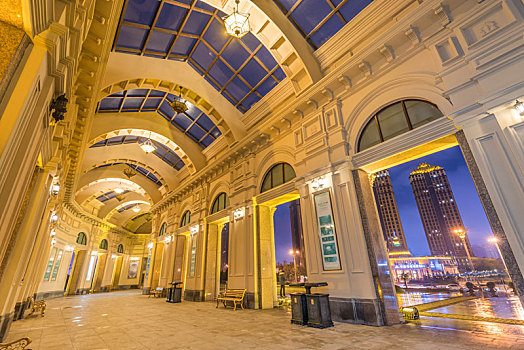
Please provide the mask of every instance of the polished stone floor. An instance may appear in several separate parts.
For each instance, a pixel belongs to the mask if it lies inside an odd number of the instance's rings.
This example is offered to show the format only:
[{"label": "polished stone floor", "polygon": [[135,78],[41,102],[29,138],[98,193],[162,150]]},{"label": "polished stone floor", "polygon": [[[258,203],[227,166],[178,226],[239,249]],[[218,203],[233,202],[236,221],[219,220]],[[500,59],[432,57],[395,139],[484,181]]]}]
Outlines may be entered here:
[{"label": "polished stone floor", "polygon": [[[503,332],[464,327],[452,330],[447,324],[442,327],[438,324],[420,325],[407,324],[390,327],[376,327],[337,323],[331,328],[323,330],[293,325],[289,322],[289,314],[282,310],[246,310],[234,311],[220,307],[216,309],[213,303],[184,302],[180,304],[167,304],[164,299],[154,299],[141,295],[136,291],[127,291],[61,298],[48,301],[48,307],[44,318],[34,317],[13,323],[8,341],[27,336],[33,338],[32,349],[221,349],[399,349],[494,349],[507,348],[524,349],[524,336],[516,334],[508,335]],[[457,326],[468,325],[466,320]]]}]

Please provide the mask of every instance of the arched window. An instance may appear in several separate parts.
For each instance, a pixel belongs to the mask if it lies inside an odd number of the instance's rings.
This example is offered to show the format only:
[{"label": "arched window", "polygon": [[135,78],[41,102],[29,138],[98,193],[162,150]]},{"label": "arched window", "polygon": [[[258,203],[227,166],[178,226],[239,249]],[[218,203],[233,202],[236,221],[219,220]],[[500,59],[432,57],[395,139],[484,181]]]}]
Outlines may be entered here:
[{"label": "arched window", "polygon": [[422,100],[408,99],[391,104],[381,110],[375,115],[371,119],[364,128],[360,136],[358,143],[358,150],[359,152],[395,137],[439,118],[444,114],[433,104]]},{"label": "arched window", "polygon": [[167,229],[167,224],[165,221],[161,226],[159,233],[159,236],[161,236],[165,234]]},{"label": "arched window", "polygon": [[107,250],[108,248],[108,243],[106,239],[102,239],[101,243],[100,241],[99,249],[103,250]]},{"label": "arched window", "polygon": [[181,219],[180,227],[186,226],[186,225],[190,224],[191,220],[191,213],[188,209],[183,215]]},{"label": "arched window", "polygon": [[77,243],[82,245],[86,245],[87,243],[87,237],[85,233],[84,232],[80,232],[77,237],[76,242]]},{"label": "arched window", "polygon": [[124,248],[122,244],[119,244],[117,248],[117,253],[123,254],[124,252]]},{"label": "arched window", "polygon": [[226,208],[230,205],[228,196],[225,192],[221,192],[215,199],[212,205],[210,214],[212,214],[220,211]]},{"label": "arched window", "polygon": [[276,187],[292,180],[296,175],[294,169],[287,163],[278,163],[270,168],[266,174],[263,180],[261,189],[261,193]]}]

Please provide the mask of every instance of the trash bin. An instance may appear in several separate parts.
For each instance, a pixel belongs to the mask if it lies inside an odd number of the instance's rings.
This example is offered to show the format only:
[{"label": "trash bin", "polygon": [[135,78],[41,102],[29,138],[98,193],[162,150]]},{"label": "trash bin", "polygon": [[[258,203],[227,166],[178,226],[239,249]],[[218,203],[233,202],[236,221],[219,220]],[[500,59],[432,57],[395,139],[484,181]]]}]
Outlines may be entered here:
[{"label": "trash bin", "polygon": [[292,312],[292,316],[291,323],[295,324],[304,325],[308,324],[308,316],[306,300],[306,293],[290,293],[291,299]]},{"label": "trash bin", "polygon": [[325,328],[329,327],[334,326],[331,317],[329,302],[329,294],[314,293],[310,294],[306,294],[308,320],[307,325],[311,327],[320,328]]},{"label": "trash bin", "polygon": [[173,283],[168,283],[172,285],[172,287],[168,288],[167,299],[166,301],[172,303],[180,303],[181,301],[182,290],[181,285],[179,288],[179,285],[183,282],[171,282]]}]

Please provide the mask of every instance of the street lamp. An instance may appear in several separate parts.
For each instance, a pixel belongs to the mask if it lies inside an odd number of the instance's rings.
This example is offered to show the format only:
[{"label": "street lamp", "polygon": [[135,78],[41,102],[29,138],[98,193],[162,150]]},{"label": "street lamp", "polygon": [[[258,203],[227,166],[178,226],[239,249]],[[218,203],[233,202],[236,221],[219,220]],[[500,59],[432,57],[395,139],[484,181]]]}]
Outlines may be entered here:
[{"label": "street lamp", "polygon": [[298,250],[294,251],[292,248],[289,252],[289,254],[293,255],[294,267],[294,275],[295,283],[297,283],[297,271],[296,256],[301,252]]},{"label": "street lamp", "polygon": [[[486,240],[490,243],[493,243],[497,249],[497,251],[504,265],[506,271],[508,271],[506,264],[502,256],[499,245],[499,239],[493,236],[493,237],[488,238],[488,240]],[[507,293],[507,291],[506,286],[503,275],[502,276],[502,282]]]},{"label": "street lamp", "polygon": [[458,235],[460,239],[461,239],[469,261],[472,271],[473,273],[474,269],[473,262],[472,262],[469,250],[465,240],[467,233],[468,230],[465,230],[461,228],[459,228],[454,230],[454,233]]}]

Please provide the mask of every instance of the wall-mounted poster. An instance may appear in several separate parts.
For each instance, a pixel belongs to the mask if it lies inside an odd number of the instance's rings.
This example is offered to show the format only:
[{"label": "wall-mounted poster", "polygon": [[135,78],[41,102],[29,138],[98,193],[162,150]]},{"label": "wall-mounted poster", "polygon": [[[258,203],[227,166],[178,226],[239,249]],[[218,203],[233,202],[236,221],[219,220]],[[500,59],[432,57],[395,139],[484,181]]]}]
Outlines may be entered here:
[{"label": "wall-mounted poster", "polygon": [[193,235],[191,238],[191,248],[190,267],[190,274],[189,274],[192,278],[195,274],[195,271],[196,255],[197,244],[196,235]]},{"label": "wall-mounted poster", "polygon": [[139,260],[131,260],[129,264],[128,277],[128,279],[134,279],[136,278],[138,274]]},{"label": "wall-mounted poster", "polygon": [[317,219],[319,227],[319,231],[323,265],[323,270],[340,270],[341,268],[336,235],[329,190],[318,194],[314,195],[315,206],[316,210]]}]

